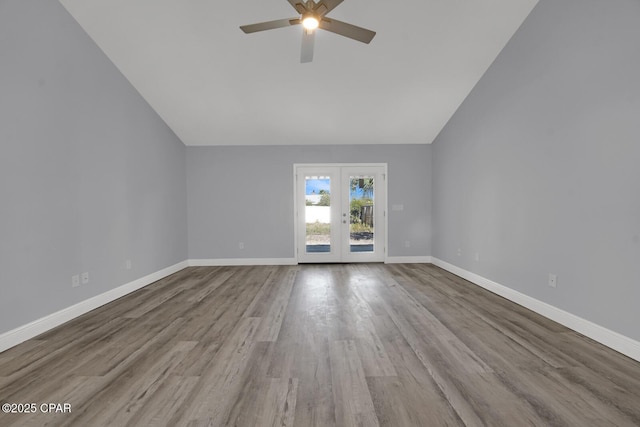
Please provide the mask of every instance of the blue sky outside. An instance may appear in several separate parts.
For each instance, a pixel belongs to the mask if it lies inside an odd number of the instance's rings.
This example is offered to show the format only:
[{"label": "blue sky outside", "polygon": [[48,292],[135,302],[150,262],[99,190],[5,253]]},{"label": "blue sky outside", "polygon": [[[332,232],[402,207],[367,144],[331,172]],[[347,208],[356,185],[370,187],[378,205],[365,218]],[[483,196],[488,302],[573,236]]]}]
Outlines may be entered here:
[{"label": "blue sky outside", "polygon": [[320,194],[320,190],[324,190],[328,193],[330,193],[330,179],[306,179],[306,188],[305,195],[309,195]]},{"label": "blue sky outside", "polygon": [[[330,194],[330,179],[326,178],[327,179],[306,179],[306,186],[305,195],[309,195],[320,194],[320,190],[324,190]],[[351,191],[350,198],[360,198],[363,196],[363,192],[361,188],[357,188],[353,191]]]}]

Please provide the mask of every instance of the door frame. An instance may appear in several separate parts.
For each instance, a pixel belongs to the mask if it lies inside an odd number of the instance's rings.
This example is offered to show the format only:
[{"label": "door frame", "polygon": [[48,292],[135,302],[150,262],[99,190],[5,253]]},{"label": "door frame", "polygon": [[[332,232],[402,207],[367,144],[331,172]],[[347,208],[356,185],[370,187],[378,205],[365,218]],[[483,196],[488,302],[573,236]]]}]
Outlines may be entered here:
[{"label": "door frame", "polygon": [[388,258],[388,242],[389,238],[388,225],[388,164],[386,163],[293,163],[293,183],[294,235],[294,256],[298,265],[299,261],[299,256],[301,248],[299,246],[299,230],[299,214],[297,172],[298,168],[304,167],[311,168],[315,168],[332,167],[337,168],[350,167],[354,168],[365,167],[378,167],[383,169],[383,181],[384,199],[382,203],[383,213],[383,219],[382,221],[384,229],[383,250],[383,262],[387,264]]}]

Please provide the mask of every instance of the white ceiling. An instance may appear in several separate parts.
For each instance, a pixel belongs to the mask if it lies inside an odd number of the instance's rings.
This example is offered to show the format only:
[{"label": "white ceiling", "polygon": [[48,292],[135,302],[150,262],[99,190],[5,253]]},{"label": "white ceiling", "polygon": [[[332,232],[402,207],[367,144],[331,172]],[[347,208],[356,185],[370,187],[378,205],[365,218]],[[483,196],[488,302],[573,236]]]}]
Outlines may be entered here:
[{"label": "white ceiling", "polygon": [[239,29],[240,25],[298,16],[287,0],[59,0],[186,145],[235,145],[431,143],[535,5],[538,0],[346,0],[327,16],[377,31],[376,37],[367,45],[321,30],[317,34],[313,63],[299,64],[302,28],[297,26],[246,35]]}]

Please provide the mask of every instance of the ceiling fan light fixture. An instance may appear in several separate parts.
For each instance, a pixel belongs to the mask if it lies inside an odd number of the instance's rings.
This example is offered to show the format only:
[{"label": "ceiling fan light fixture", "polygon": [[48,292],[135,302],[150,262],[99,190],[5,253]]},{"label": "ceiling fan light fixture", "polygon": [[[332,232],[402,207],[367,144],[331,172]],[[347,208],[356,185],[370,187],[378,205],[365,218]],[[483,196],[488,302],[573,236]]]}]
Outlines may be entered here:
[{"label": "ceiling fan light fixture", "polygon": [[247,34],[263,31],[293,26],[302,25],[303,29],[300,62],[303,63],[311,62],[313,58],[313,51],[316,29],[320,29],[334,33],[366,44],[370,43],[376,33],[373,31],[331,18],[329,19],[324,17],[345,0],[287,0],[298,14],[296,17],[240,26],[240,29]]},{"label": "ceiling fan light fixture", "polygon": [[310,31],[313,30],[317,29],[319,25],[319,21],[318,18],[312,15],[308,15],[308,16],[303,17],[302,24],[305,29]]}]

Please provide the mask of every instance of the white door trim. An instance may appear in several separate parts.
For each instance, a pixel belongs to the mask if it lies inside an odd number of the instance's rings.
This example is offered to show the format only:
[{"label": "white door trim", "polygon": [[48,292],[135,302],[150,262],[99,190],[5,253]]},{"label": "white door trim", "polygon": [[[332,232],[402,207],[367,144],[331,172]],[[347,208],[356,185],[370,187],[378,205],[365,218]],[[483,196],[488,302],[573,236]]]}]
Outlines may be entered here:
[{"label": "white door trim", "polygon": [[294,257],[298,263],[301,248],[299,247],[298,214],[299,216],[298,199],[298,185],[297,181],[299,168],[348,168],[371,167],[383,168],[383,191],[385,196],[382,202],[384,235],[383,244],[383,262],[387,263],[388,257],[388,241],[389,237],[388,226],[388,163],[293,163],[293,179],[294,235]]}]

